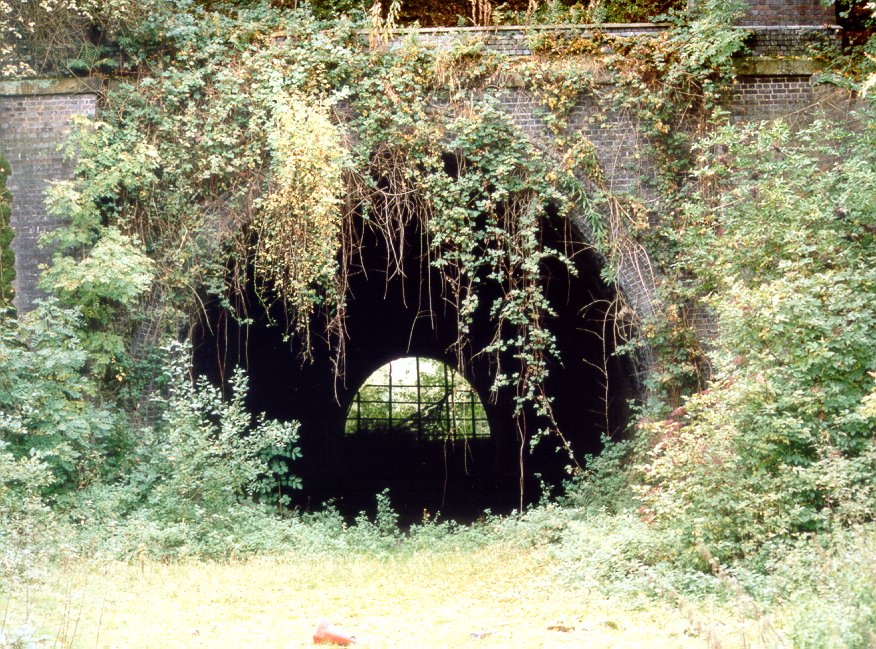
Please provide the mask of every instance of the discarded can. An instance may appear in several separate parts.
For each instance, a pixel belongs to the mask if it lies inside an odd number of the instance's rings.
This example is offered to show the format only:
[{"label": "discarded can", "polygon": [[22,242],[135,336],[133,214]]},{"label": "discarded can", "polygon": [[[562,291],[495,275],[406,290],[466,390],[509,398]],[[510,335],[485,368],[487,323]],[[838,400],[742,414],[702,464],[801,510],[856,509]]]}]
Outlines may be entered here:
[{"label": "discarded can", "polygon": [[342,646],[346,646],[356,642],[356,637],[324,620],[319,623],[319,624],[313,636],[313,640],[314,644],[333,644]]}]

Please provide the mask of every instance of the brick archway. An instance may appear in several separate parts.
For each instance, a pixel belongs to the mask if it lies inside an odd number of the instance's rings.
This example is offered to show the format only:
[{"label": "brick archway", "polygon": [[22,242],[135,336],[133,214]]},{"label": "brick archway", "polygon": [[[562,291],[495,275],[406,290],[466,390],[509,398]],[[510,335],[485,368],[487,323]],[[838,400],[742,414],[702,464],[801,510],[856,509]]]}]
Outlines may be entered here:
[{"label": "brick archway", "polygon": [[[514,393],[509,387],[494,394],[495,358],[476,353],[488,344],[494,333],[489,321],[490,291],[481,296],[483,306],[472,325],[470,344],[463,355],[462,371],[485,405],[491,437],[477,447],[465,475],[457,474],[452,484],[434,468],[434,454],[442,450],[424,445],[406,450],[381,447],[369,455],[369,448],[345,446],[344,426],[348,409],[361,384],[379,367],[401,356],[423,356],[457,367],[453,345],[457,337],[456,313],[437,295],[430,303],[422,284],[429,278],[434,288],[440,286],[440,278],[417,253],[405,255],[404,275],[387,276],[386,250],[378,236],[366,237],[361,260],[367,271],[354,274],[350,281],[344,377],[335,376],[332,350],[317,341],[312,348],[313,362],[302,364],[296,343],[285,342],[281,327],[269,326],[268,313],[255,314],[254,322],[244,331],[214,311],[214,323],[196,337],[196,367],[217,379],[220,359],[230,366],[239,361],[248,367],[251,390],[250,407],[271,417],[300,421],[303,459],[295,469],[304,481],[305,491],[295,495],[296,504],[313,507],[329,498],[337,501],[343,512],[351,515],[374,502],[374,493],[388,486],[395,506],[408,521],[420,520],[424,509],[463,519],[475,517],[488,508],[495,512],[508,512],[519,505],[521,458],[524,472],[524,499],[530,503],[539,497],[539,478],[556,487],[564,480],[569,459],[556,451],[558,440],[547,438],[532,452],[519,450],[518,425],[521,421],[530,435],[545,422],[528,411],[520,421],[514,418]],[[554,399],[554,410],[559,426],[578,458],[600,451],[602,433],[620,434],[626,426],[628,401],[637,394],[636,362],[614,355],[614,341],[600,339],[613,325],[610,305],[617,293],[600,278],[600,260],[586,243],[563,241],[570,229],[552,232],[546,245],[570,245],[577,273],[572,273],[560,262],[546,264],[544,288],[557,314],[547,323],[556,335],[562,359],[552,359],[546,389]],[[357,466],[370,462],[375,468],[367,489],[351,477],[351,452]],[[404,239],[409,242],[420,241],[415,223]],[[431,468],[413,476],[408,469],[415,463]],[[282,322],[280,311],[272,315]]]}]

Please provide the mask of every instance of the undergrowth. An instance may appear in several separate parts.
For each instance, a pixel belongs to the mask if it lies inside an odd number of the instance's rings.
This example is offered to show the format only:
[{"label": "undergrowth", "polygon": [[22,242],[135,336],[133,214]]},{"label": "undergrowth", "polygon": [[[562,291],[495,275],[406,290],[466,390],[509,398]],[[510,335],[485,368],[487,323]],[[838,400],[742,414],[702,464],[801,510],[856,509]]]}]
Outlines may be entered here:
[{"label": "undergrowth", "polygon": [[[41,579],[39,566],[71,554],[129,560],[231,559],[284,552],[313,557],[362,553],[380,557],[507,544],[550,555],[555,579],[634,602],[667,597],[681,608],[710,597],[737,603],[766,636],[801,646],[872,646],[874,619],[874,439],[876,170],[872,115],[862,109],[849,124],[826,120],[796,131],[783,122],[733,127],[718,107],[743,37],[732,25],[735,6],[704,2],[698,12],[672,15],[673,27],[659,36],[612,40],[603,34],[535,44],[537,55],[524,61],[494,55],[470,43],[439,53],[411,39],[390,50],[387,20],[380,16],[369,47],[348,21],[324,22],[304,8],[278,10],[262,4],[216,11],[184,2],[137,19],[121,44],[138,71],[106,96],[108,110],[76,131],[70,148],[80,155],[76,178],[55,186],[48,206],[68,224],[49,236],[57,254],[41,285],[52,297],[29,313],[0,322],[0,566],[9,583]],[[603,439],[604,453],[581,461],[562,501],[463,527],[436,517],[401,531],[388,493],[377,497],[377,516],[348,522],[334,510],[275,512],[295,483],[297,425],[254,417],[245,409],[246,375],[230,367],[221,389],[191,375],[188,352],[159,352],[160,337],[178,338],[211,298],[245,325],[256,310],[282,304],[287,334],[332,340],[342,372],[348,273],[358,263],[363,230],[374,231],[386,247],[389,271],[401,272],[405,225],[416,218],[425,234],[414,254],[427,256],[442,279],[440,299],[458,314],[458,352],[494,355],[497,391],[506,390],[518,408],[538,411],[540,433],[519,434],[520,447],[550,436],[567,452],[544,389],[548,359],[557,360],[544,274],[548,262],[573,267],[564,250],[544,246],[544,227],[566,229],[573,213],[606,263],[605,280],[615,280],[622,265],[649,253],[660,273],[666,308],[654,322],[641,322],[627,304],[617,341],[655,353],[651,398],[628,442]],[[638,200],[611,193],[592,142],[570,131],[572,109],[585,93],[594,103],[595,123],[623,114],[647,135],[642,151],[653,170],[642,183],[658,196],[662,218]],[[502,108],[501,80],[521,78],[545,114],[545,143],[532,142]],[[692,333],[688,310],[694,303],[712,308],[721,330],[708,351]],[[487,311],[495,334],[483,349],[467,350],[473,313]],[[499,297],[481,305],[484,283]],[[311,331],[317,313],[328,326]]]}]

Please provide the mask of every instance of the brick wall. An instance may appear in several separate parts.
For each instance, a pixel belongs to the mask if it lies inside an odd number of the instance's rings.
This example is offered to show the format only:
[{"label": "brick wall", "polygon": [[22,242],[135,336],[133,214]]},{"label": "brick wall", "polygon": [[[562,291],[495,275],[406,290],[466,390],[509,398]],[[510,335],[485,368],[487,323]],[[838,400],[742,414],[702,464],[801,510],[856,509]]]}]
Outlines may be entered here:
[{"label": "brick wall", "polygon": [[[12,221],[17,236],[14,241],[17,263],[17,307],[26,311],[38,295],[36,287],[40,266],[48,261],[51,253],[36,246],[39,235],[57,224],[46,213],[43,203],[48,183],[71,174],[71,166],[57,149],[68,131],[70,117],[75,114],[94,115],[98,89],[76,80],[56,81],[0,84],[0,145],[13,167],[8,186],[13,195]],[[774,65],[785,66],[782,58],[802,54],[814,40],[837,37],[834,29],[767,27],[755,30],[751,43],[758,64],[740,74],[727,102],[736,121],[756,120],[797,113],[819,101],[819,90],[811,85],[812,72],[804,69],[777,71]],[[571,131],[587,138],[594,146],[609,187],[615,192],[635,196],[659,213],[647,181],[654,164],[648,158],[645,142],[628,115],[610,111],[600,96],[606,87],[584,91],[568,122]],[[540,34],[563,32],[581,36],[582,28],[544,27],[533,30],[514,28],[448,30],[444,29],[420,30],[418,39],[444,48],[461,39],[473,39],[508,55],[529,55],[529,43]],[[629,303],[638,314],[646,317],[654,313],[654,281],[647,256],[632,253],[620,266],[617,279]],[[524,88],[511,84],[498,96],[503,107],[534,141],[546,142],[546,130],[538,100]],[[660,26],[605,26],[618,35],[655,33]],[[575,224],[585,239],[589,236],[587,223],[578,217]],[[793,7],[802,8],[804,3],[793,3]]]},{"label": "brick wall", "polygon": [[815,95],[808,76],[775,75],[777,76],[738,76],[729,101],[734,118],[738,121],[752,121],[772,118],[797,112],[815,103]]},{"label": "brick wall", "polygon": [[[588,37],[596,31],[611,36],[619,37],[655,34],[664,30],[665,26],[646,23],[642,24],[602,24],[597,27],[592,25],[535,25],[526,27],[514,26],[436,28],[420,29],[401,29],[394,31],[389,43],[389,47],[397,47],[407,38],[416,38],[418,43],[444,50],[463,44],[481,43],[491,51],[513,56],[528,56],[532,54],[531,44],[538,42],[540,38],[555,36],[577,38]],[[368,32],[362,32],[363,40],[367,40]]]},{"label": "brick wall", "polygon": [[[642,139],[628,116],[606,108],[598,94],[588,93],[583,95],[569,117],[568,126],[570,134],[582,136],[593,144],[608,187],[613,193],[635,196],[640,199],[651,200],[651,188],[648,182],[653,165],[648,159]],[[622,258],[617,273],[617,281],[629,305],[641,319],[654,314],[655,282],[649,261],[643,250],[630,250],[628,255]],[[548,140],[548,132],[541,116],[544,110],[537,99],[524,88],[507,89],[500,96],[500,104],[516,123],[533,141],[543,144]],[[589,224],[578,214],[572,213],[572,224],[584,240],[593,240]]]},{"label": "brick wall", "polygon": [[806,56],[815,48],[840,43],[840,27],[812,27],[792,28],[784,26],[760,26],[750,29],[751,34],[745,44],[755,56],[780,57]]},{"label": "brick wall", "polygon": [[823,6],[819,0],[749,0],[750,8],[747,14],[740,23],[744,25],[796,25],[800,26],[823,25],[832,25],[836,23],[834,6]]},{"label": "brick wall", "polygon": [[[666,30],[668,26],[659,24],[603,24],[599,25],[546,25],[522,27],[518,26],[411,29],[401,29],[393,32],[388,44],[389,49],[398,47],[408,39],[414,38],[421,45],[441,50],[447,50],[465,45],[482,47],[490,51],[511,56],[532,56],[532,47],[548,37],[553,40],[589,38],[598,32],[601,38],[617,38],[656,35]],[[787,21],[763,22],[752,21],[739,27],[751,32],[746,44],[753,56],[785,57],[805,56],[811,52],[812,47],[829,43],[839,43],[841,30],[832,20],[789,24]],[[362,31],[361,36],[364,44],[368,39],[368,32]]]},{"label": "brick wall", "polygon": [[16,260],[15,301],[19,311],[27,311],[40,295],[37,286],[41,266],[51,260],[51,252],[38,245],[39,236],[57,226],[57,221],[47,214],[44,203],[46,190],[53,181],[70,177],[72,166],[59,149],[69,130],[71,117],[77,114],[94,115],[96,107],[96,96],[93,91],[67,80],[60,82],[11,84],[0,84],[0,147],[10,163],[11,171],[7,186],[12,195],[11,223],[14,231],[13,248]]}]

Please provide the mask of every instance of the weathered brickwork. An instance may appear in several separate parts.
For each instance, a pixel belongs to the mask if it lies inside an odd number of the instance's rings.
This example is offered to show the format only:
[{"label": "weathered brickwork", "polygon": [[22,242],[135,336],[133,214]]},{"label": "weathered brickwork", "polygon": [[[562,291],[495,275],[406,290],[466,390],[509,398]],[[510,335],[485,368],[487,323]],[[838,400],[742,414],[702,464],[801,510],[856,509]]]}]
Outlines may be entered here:
[{"label": "weathered brickwork", "polygon": [[782,25],[791,26],[832,25],[836,22],[834,6],[823,6],[819,0],[749,0],[750,8],[747,14],[741,22],[745,25]]},{"label": "weathered brickwork", "polygon": [[752,121],[772,118],[797,112],[813,105],[817,99],[809,76],[780,76],[742,76],[737,78],[730,101],[733,116],[738,121]]},{"label": "weathered brickwork", "polygon": [[[630,117],[605,108],[604,104],[595,95],[588,93],[582,95],[568,118],[569,132],[586,138],[596,148],[600,163],[610,189],[616,193],[641,195],[648,190],[641,180],[646,176],[640,151],[641,140]],[[543,118],[546,110],[535,96],[523,89],[507,89],[500,97],[500,104],[513,119],[516,125],[535,142],[544,143],[549,136]]]},{"label": "weathered brickwork", "polygon": [[[652,192],[646,181],[651,175],[650,166],[641,137],[629,117],[604,108],[598,97],[592,94],[584,94],[569,117],[569,132],[585,138],[593,144],[608,187],[614,193],[632,195],[648,201]],[[618,261],[617,281],[629,305],[641,319],[654,315],[655,293],[655,279],[647,256],[642,249],[632,249]],[[501,97],[501,104],[523,131],[536,142],[546,142],[547,130],[541,116],[544,110],[537,99],[523,89],[506,90]],[[573,224],[584,240],[593,240],[591,228],[584,218],[573,213]]]},{"label": "weathered brickwork", "polygon": [[[602,24],[597,26],[591,25],[581,25],[438,28],[415,30],[401,29],[393,32],[388,44],[390,49],[401,46],[407,39],[414,39],[421,45],[441,50],[448,50],[459,47],[482,47],[490,51],[512,56],[529,56],[543,39],[579,39],[597,36],[607,42],[612,38],[639,37],[659,34],[667,29],[667,25],[655,24]],[[740,25],[739,29],[750,32],[746,44],[751,54],[757,57],[802,57],[812,53],[813,48],[839,43],[841,31],[835,24],[822,21],[792,26],[786,24],[758,24]],[[368,32],[361,32],[363,42],[368,40]]]},{"label": "weathered brickwork", "polygon": [[[433,28],[414,30],[401,29],[394,32],[390,42],[390,47],[397,47],[408,38],[415,38],[418,43],[441,50],[445,50],[464,45],[480,44],[492,51],[512,56],[531,56],[533,44],[537,44],[541,38],[553,36],[566,36],[570,38],[585,38],[593,35],[597,31],[605,35],[618,37],[656,34],[664,30],[665,26],[650,24],[602,24],[597,27],[585,25],[540,25],[523,28],[516,26],[445,28]],[[367,33],[363,32],[363,37],[367,37]]]},{"label": "weathered brickwork", "polygon": [[[57,148],[67,133],[72,114],[95,114],[97,91],[79,84],[60,92],[60,82],[38,82],[14,86],[0,84],[0,145],[13,167],[8,189],[13,193],[13,222],[18,275],[16,288],[19,309],[27,310],[38,295],[36,287],[40,266],[48,261],[49,253],[37,246],[38,236],[57,224],[48,217],[43,203],[47,186],[51,181],[69,176],[72,168]],[[815,42],[836,37],[835,28],[791,28],[779,27],[755,28],[749,44],[754,54],[740,64],[740,75],[726,102],[736,121],[751,121],[799,113],[821,101],[823,92],[811,82],[814,70],[800,64],[799,58]],[[592,142],[609,188],[616,193],[631,195],[657,210],[649,183],[654,167],[640,132],[628,115],[607,110],[599,95],[608,90],[604,85],[583,93],[569,118],[569,130]],[[523,30],[510,28],[448,30],[444,29],[421,30],[415,35],[420,41],[443,49],[460,42],[477,43],[510,55],[529,56],[531,44],[541,35],[559,32],[579,36],[588,30],[559,26]],[[630,251],[618,268],[618,282],[631,308],[642,318],[655,313],[655,281],[648,257],[641,251]],[[500,102],[519,127],[538,143],[548,142],[542,106],[529,90],[510,83],[499,96]],[[600,26],[617,35],[650,34],[663,28],[655,25]],[[806,24],[821,24],[809,3],[792,3],[796,16],[812,18]],[[584,239],[591,238],[586,221],[576,217],[575,224]],[[700,325],[704,332],[711,326],[706,316]]]},{"label": "weathered brickwork", "polygon": [[27,311],[40,294],[37,285],[41,267],[50,260],[51,252],[39,246],[38,241],[41,235],[57,226],[57,221],[48,215],[44,204],[46,191],[52,182],[69,177],[73,166],[59,149],[69,130],[71,117],[78,114],[93,116],[97,105],[96,94],[70,94],[0,95],[0,146],[12,167],[7,186],[13,197],[11,219],[15,235],[13,242],[17,274],[15,282],[16,306],[20,311]]},{"label": "weathered brickwork", "polygon": [[791,28],[784,26],[759,26],[748,29],[750,35],[746,42],[746,46],[758,57],[794,57],[805,56],[812,53],[813,49],[839,44],[841,31],[837,26],[822,26]]}]

